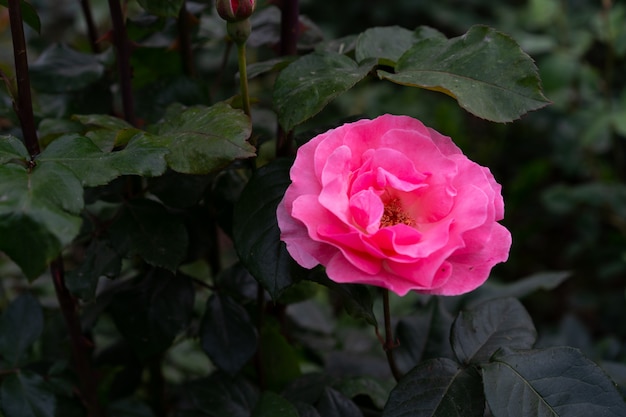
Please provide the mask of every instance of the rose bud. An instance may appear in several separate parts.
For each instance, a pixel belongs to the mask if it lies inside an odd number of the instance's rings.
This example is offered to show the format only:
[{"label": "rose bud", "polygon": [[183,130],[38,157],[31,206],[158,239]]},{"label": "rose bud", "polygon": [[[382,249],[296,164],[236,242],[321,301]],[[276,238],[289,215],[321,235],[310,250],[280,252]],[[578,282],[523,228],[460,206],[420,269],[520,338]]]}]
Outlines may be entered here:
[{"label": "rose bud", "polygon": [[216,0],[216,9],[221,18],[229,22],[235,22],[247,19],[251,16],[255,8],[255,0]]}]

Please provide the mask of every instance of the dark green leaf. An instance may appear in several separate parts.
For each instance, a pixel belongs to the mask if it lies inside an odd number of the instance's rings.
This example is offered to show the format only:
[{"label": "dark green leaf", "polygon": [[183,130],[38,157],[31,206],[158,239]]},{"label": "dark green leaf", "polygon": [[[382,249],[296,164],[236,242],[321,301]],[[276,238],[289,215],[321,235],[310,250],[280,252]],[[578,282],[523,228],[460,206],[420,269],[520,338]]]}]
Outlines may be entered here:
[{"label": "dark green leaf", "polygon": [[280,241],[280,231],[277,224],[276,215],[276,209],[290,181],[288,172],[292,162],[288,160],[277,160],[258,169],[244,189],[239,200],[235,205],[233,223],[233,240],[241,261],[255,278],[261,283],[274,299],[280,296],[283,290],[293,283],[292,270],[294,263],[288,253],[285,244]]},{"label": "dark green leaf", "polygon": [[21,140],[13,136],[0,136],[0,164],[5,164],[11,161],[19,161],[25,164],[30,158],[27,150]]},{"label": "dark green leaf", "polygon": [[389,27],[379,27],[371,28],[362,33],[358,36],[356,44],[355,57],[358,63],[370,58],[374,58],[381,64],[394,66],[400,57],[415,43],[416,39],[414,32],[404,28],[395,26]]},{"label": "dark green leaf", "polygon": [[266,391],[262,395],[254,409],[251,417],[299,417],[298,413],[292,404],[281,396],[270,391]]},{"label": "dark green leaf", "polygon": [[83,53],[70,48],[64,44],[53,44],[41,54],[35,62],[29,68],[33,87],[39,91],[51,93],[61,93],[80,90],[97,81],[104,76],[105,67],[96,55]]},{"label": "dark green leaf", "polygon": [[451,327],[454,319],[444,307],[439,297],[432,297],[427,304],[417,309],[413,314],[400,318],[395,333],[400,345],[394,350],[396,359],[402,370],[409,370],[424,360],[444,357],[452,359],[454,357],[449,340]]},{"label": "dark green leaf", "polygon": [[187,326],[192,315],[194,295],[193,287],[190,279],[182,275],[176,275],[164,270],[154,270],[135,287],[116,294],[109,307],[116,325],[120,332],[130,344],[137,355],[141,358],[145,359],[164,352],[171,344],[175,337]]},{"label": "dark green leaf", "polygon": [[[34,7],[29,3],[23,0],[20,0],[20,7],[23,21],[38,33],[42,32],[41,31],[41,26],[40,19]],[[8,8],[8,0],[0,0],[0,5]]]},{"label": "dark green leaf", "polygon": [[559,347],[542,350],[532,350],[498,356],[492,362],[482,367],[486,398],[494,417],[582,417],[593,416],[620,417],[626,415],[626,404],[614,384],[600,368],[576,349],[568,347]]},{"label": "dark green leaf", "polygon": [[331,280],[324,274],[313,273],[310,277],[310,279],[329,288],[332,291],[341,299],[341,304],[352,317],[365,320],[369,324],[375,326],[377,322],[373,309],[374,299],[369,287],[364,285],[352,284],[340,284]]},{"label": "dark green leaf", "polygon": [[464,368],[455,362],[448,359],[432,359],[417,366],[402,378],[391,393],[382,415],[384,417],[482,417],[485,403],[480,376],[477,372],[470,368]]},{"label": "dark green leaf", "polygon": [[333,388],[348,398],[353,398],[359,395],[368,396],[376,407],[383,408],[389,396],[389,390],[382,385],[379,380],[368,377],[354,377],[345,379],[333,384]]},{"label": "dark green leaf", "polygon": [[214,373],[211,377],[194,381],[185,386],[185,391],[189,397],[190,402],[199,410],[203,412],[202,416],[235,417],[250,417],[253,409],[258,400],[259,395],[256,389],[244,377],[236,378],[226,378],[222,373]]},{"label": "dark green leaf", "polygon": [[43,330],[43,314],[42,309],[37,299],[28,293],[24,293],[16,298],[7,308],[0,319],[0,356],[12,366],[14,367],[18,366],[26,351],[40,336]]},{"label": "dark green leaf", "polygon": [[121,270],[121,257],[106,241],[98,240],[93,240],[86,251],[84,260],[77,268],[67,273],[65,279],[66,286],[73,294],[86,301],[94,299],[95,291],[100,277],[105,276],[109,278],[114,278],[118,276]]},{"label": "dark green leaf", "polygon": [[279,75],[275,83],[273,95],[274,106],[278,114],[278,119],[282,127],[287,131],[317,114],[332,100],[352,87],[361,80],[374,68],[375,60],[369,60],[359,65],[349,57],[340,54],[315,52],[300,58],[285,68]]},{"label": "dark green leaf", "polygon": [[217,367],[232,375],[236,374],[256,352],[258,342],[257,331],[248,314],[244,308],[229,297],[213,294],[208,300],[199,332],[202,348]]},{"label": "dark green leaf", "polygon": [[154,417],[154,414],[148,405],[136,399],[130,398],[125,398],[114,402],[109,405],[107,416],[110,417]]},{"label": "dark green leaf", "polygon": [[334,389],[326,387],[324,390],[317,407],[320,415],[326,417],[363,417],[363,414],[353,401]]},{"label": "dark green leaf", "polygon": [[136,253],[144,259],[149,264],[174,271],[183,260],[187,252],[188,240],[187,231],[182,220],[178,215],[169,212],[166,208],[156,201],[145,199],[136,199],[127,203],[111,227],[110,233],[113,246],[122,251],[128,251],[132,254]]},{"label": "dark green leaf", "polygon": [[255,156],[254,149],[247,141],[251,132],[250,120],[242,111],[233,109],[224,103],[219,103],[209,107],[191,107],[179,112],[169,111],[164,122],[158,126],[159,142],[168,147],[170,152],[165,158],[172,169],[178,172],[190,174],[207,174],[225,166],[237,159],[249,158]]},{"label": "dark green leaf", "polygon": [[159,16],[168,17],[177,17],[184,2],[184,0],[138,0],[139,4],[149,13]]},{"label": "dark green leaf", "polygon": [[285,385],[299,376],[301,372],[299,364],[299,360],[294,348],[277,329],[267,326],[262,329],[260,340],[260,344],[261,362],[265,373],[266,383],[268,388],[279,392]]},{"label": "dark green leaf", "polygon": [[77,121],[86,126],[95,127],[116,131],[126,129],[130,129],[134,127],[121,118],[109,115],[99,114],[90,114],[88,115],[73,115],[72,119]]},{"label": "dark green leaf", "polygon": [[54,417],[56,399],[45,380],[39,375],[29,371],[21,371],[15,374],[12,374],[4,378],[0,387],[0,408],[6,417]]},{"label": "dark green leaf", "polygon": [[516,298],[504,298],[485,302],[470,310],[460,312],[453,325],[451,335],[452,348],[458,360],[464,363],[479,363],[486,362],[498,350],[502,348],[515,349],[530,349],[536,341],[536,331],[531,318],[523,306]]},{"label": "dark green leaf", "polygon": [[506,35],[486,26],[474,26],[463,36],[446,40],[439,37],[429,37],[419,41],[399,59],[393,74],[382,70],[378,72],[380,77],[400,84],[428,89],[445,93],[456,99],[461,107],[478,117],[497,122],[508,122],[516,119],[528,111],[539,109],[549,103],[542,93],[537,70],[531,58],[523,52],[514,40]]},{"label": "dark green leaf", "polygon": [[124,175],[156,176],[162,174],[166,168],[164,157],[168,151],[165,147],[155,144],[148,135],[139,134],[121,151],[105,153],[87,137],[75,135],[68,135],[59,138],[49,145],[39,156],[37,161],[55,161],[71,169],[85,186],[96,186],[106,184],[117,177]]},{"label": "dark green leaf", "polygon": [[79,181],[72,172],[60,164],[49,162],[39,164],[29,172],[25,167],[13,164],[0,166],[0,243],[0,250],[4,251],[13,261],[17,263],[28,278],[33,279],[43,272],[48,263],[57,256],[65,245],[69,244],[79,231],[82,220],[78,215],[83,206],[83,190]]}]

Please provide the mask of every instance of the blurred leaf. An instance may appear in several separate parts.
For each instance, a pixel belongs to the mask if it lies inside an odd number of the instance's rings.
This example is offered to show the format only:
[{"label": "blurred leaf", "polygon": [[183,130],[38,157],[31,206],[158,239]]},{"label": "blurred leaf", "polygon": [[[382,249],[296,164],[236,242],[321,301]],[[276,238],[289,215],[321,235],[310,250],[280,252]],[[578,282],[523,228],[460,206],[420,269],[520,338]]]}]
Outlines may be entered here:
[{"label": "blurred leaf", "polygon": [[69,271],[65,277],[65,283],[69,291],[84,301],[88,301],[94,299],[99,277],[104,276],[111,278],[115,278],[120,274],[122,261],[120,255],[105,241],[98,239],[94,239],[90,244],[87,249],[83,260],[76,269]]},{"label": "blurred leaf", "polygon": [[11,161],[19,161],[26,164],[30,157],[26,148],[21,140],[13,136],[0,136],[0,164],[5,164]]},{"label": "blurred leaf", "polygon": [[20,363],[27,349],[41,336],[43,329],[43,311],[37,299],[28,293],[24,293],[11,302],[0,318],[0,356],[13,367],[17,367]]},{"label": "blurred leaf", "polygon": [[507,297],[522,298],[531,294],[539,290],[551,290],[556,288],[572,275],[566,271],[559,271],[557,272],[543,272],[537,273],[513,282],[504,284],[495,282],[492,280],[488,281],[476,290],[467,295],[468,301],[464,302],[468,306],[474,306],[490,299]]},{"label": "blurred leaf", "polygon": [[546,106],[549,102],[542,93],[537,70],[531,58],[523,52],[511,37],[485,26],[474,26],[463,36],[446,40],[439,37],[431,37],[420,40],[400,58],[395,68],[395,73],[379,70],[379,77],[400,84],[442,92],[456,99],[461,107],[478,117],[497,122],[511,122],[527,112]]},{"label": "blurred leaf", "polygon": [[62,164],[73,171],[85,186],[96,186],[106,184],[115,178],[124,175],[158,176],[165,171],[166,165],[164,159],[167,149],[154,143],[143,135],[139,135],[121,151],[105,153],[87,137],[75,135],[68,135],[59,138],[50,144],[39,156],[37,161],[54,161]]},{"label": "blurred leaf", "polygon": [[251,417],[299,417],[298,413],[292,404],[281,396],[270,391],[266,391],[262,395],[254,409]]},{"label": "blurred leaf", "polygon": [[329,279],[325,273],[312,273],[310,279],[329,288],[334,293],[341,298],[341,304],[349,315],[355,318],[364,320],[369,324],[373,326],[377,326],[377,321],[373,310],[374,298],[369,286],[356,284],[341,284]]},{"label": "blurred leaf", "polygon": [[375,406],[381,409],[383,408],[389,396],[389,390],[383,386],[379,380],[368,377],[353,377],[344,379],[334,384],[333,383],[333,388],[348,398],[353,398],[357,396],[362,395],[369,397]]},{"label": "blurred leaf", "polygon": [[280,241],[280,231],[277,224],[276,215],[276,209],[290,181],[288,172],[291,165],[291,160],[277,160],[258,169],[245,187],[234,209],[233,226],[233,236],[234,244],[241,261],[251,273],[263,286],[269,293],[273,299],[277,299],[284,290],[293,283],[292,270],[294,263],[288,253],[285,244]]},{"label": "blurred leaf", "polygon": [[70,48],[64,44],[53,44],[44,51],[30,67],[29,70],[33,87],[38,91],[50,93],[61,93],[80,90],[97,81],[104,76],[105,67],[96,55],[83,53]]},{"label": "blurred leaf", "polygon": [[359,35],[356,42],[355,58],[357,62],[362,62],[369,58],[373,58],[377,60],[379,64],[385,65],[394,66],[398,60],[417,40],[415,33],[407,29],[397,26],[391,26],[389,27],[376,27],[368,29]]},{"label": "blurred leaf", "polygon": [[188,243],[188,234],[181,217],[169,211],[158,202],[147,199],[135,199],[126,203],[112,225],[110,230],[112,243],[119,251],[127,251],[132,254],[136,253],[144,259],[149,264],[175,271],[186,255]]},{"label": "blurred leaf", "polygon": [[494,417],[521,417],[592,416],[626,416],[626,404],[614,384],[598,366],[585,357],[576,349],[568,347],[557,347],[543,350],[532,350],[500,355],[494,359],[492,363],[484,365],[483,372],[486,398]]},{"label": "blurred leaf", "polygon": [[231,375],[236,374],[252,357],[257,350],[258,338],[256,328],[245,309],[229,297],[218,294],[212,294],[208,299],[199,332],[200,339],[202,348],[216,366]]},{"label": "blurred leaf", "polygon": [[250,417],[255,404],[257,404],[259,396],[258,391],[244,377],[226,378],[220,373],[214,373],[210,377],[194,381],[185,385],[185,392],[189,397],[190,402],[199,410],[203,412],[202,416],[237,417]]},{"label": "blurred leaf", "polygon": [[154,414],[150,407],[145,403],[133,398],[126,398],[119,400],[117,400],[109,405],[107,416],[110,417],[154,417]]},{"label": "blurred leaf", "polygon": [[207,174],[225,166],[237,159],[249,158],[255,156],[254,149],[247,141],[251,132],[250,120],[242,111],[236,110],[223,103],[219,103],[209,107],[190,107],[179,112],[174,109],[167,114],[164,122],[157,126],[159,138],[159,142],[168,147],[170,152],[166,157],[168,164],[174,171],[190,174]]},{"label": "blurred leaf", "polygon": [[190,279],[182,275],[176,275],[165,270],[154,270],[140,282],[138,286],[116,294],[109,307],[116,326],[124,337],[130,344],[139,358],[146,359],[163,352],[170,346],[174,339],[188,324],[191,318],[193,310],[194,290]]},{"label": "blurred leaf", "polygon": [[138,0],[139,4],[149,13],[159,16],[168,17],[178,17],[179,12],[185,0]]},{"label": "blurred leaf", "polygon": [[[23,21],[38,33],[41,34],[41,24],[40,19],[34,7],[29,3],[23,0],[20,0],[20,7]],[[8,0],[0,0],[0,6],[8,7]]]},{"label": "blurred leaf", "polygon": [[320,415],[326,417],[363,417],[363,414],[353,401],[334,389],[326,387],[323,392],[317,407]]},{"label": "blurred leaf", "polygon": [[366,76],[374,68],[375,60],[368,60],[359,65],[349,57],[339,54],[314,52],[300,58],[281,71],[276,80],[273,95],[274,108],[278,114],[278,120],[285,131],[289,131],[299,124],[319,113],[330,101],[351,88]]},{"label": "blurred leaf", "polygon": [[48,384],[41,376],[30,371],[19,371],[3,378],[0,388],[0,408],[4,414],[4,417],[54,417],[55,413],[56,399]]},{"label": "blurred leaf", "polygon": [[513,298],[504,298],[485,302],[469,310],[461,311],[457,317],[452,327],[451,338],[452,347],[458,360],[466,364],[487,362],[492,355],[501,348],[516,349],[530,349],[536,341],[536,331],[531,318],[520,302]]},{"label": "blurred leaf", "polygon": [[298,377],[301,373],[298,357],[293,347],[277,329],[266,325],[261,331],[260,340],[260,347],[261,361],[265,375],[266,383],[268,388],[275,391],[279,391],[283,389],[286,384]]},{"label": "blurred leaf", "polygon": [[383,412],[382,417],[396,417],[407,416],[407,410],[411,410],[411,417],[483,416],[484,398],[479,374],[471,368],[465,368],[453,361],[445,358],[428,360],[420,364],[403,377],[392,391]]},{"label": "blurred leaf", "polygon": [[83,190],[79,181],[70,170],[55,162],[39,163],[31,171],[19,165],[0,165],[0,240],[0,250],[4,251],[14,262],[18,264],[26,276],[31,280],[39,276],[45,269],[48,263],[57,256],[66,245],[78,234],[82,220],[78,215],[83,207]]},{"label": "blurred leaf", "polygon": [[168,171],[163,175],[149,180],[149,190],[160,199],[165,205],[175,208],[187,208],[191,207],[200,201],[205,194],[206,190],[212,182],[213,178],[207,175],[194,175],[182,174],[172,171]]}]

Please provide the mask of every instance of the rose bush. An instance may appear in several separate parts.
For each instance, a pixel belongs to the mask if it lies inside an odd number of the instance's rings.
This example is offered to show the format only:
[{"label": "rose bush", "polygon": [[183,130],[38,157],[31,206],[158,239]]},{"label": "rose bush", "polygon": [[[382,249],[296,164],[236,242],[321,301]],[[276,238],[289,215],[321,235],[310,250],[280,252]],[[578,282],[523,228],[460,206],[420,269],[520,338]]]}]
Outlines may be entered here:
[{"label": "rose bush", "polygon": [[425,126],[418,120],[404,116],[384,115],[372,120],[362,120],[344,125],[315,137],[299,149],[290,174],[292,182],[278,207],[277,216],[282,239],[292,257],[303,267],[310,268],[322,263],[330,278],[336,282],[369,284],[386,288],[402,296],[412,290],[422,293],[446,295],[457,295],[473,290],[485,281],[494,265],[507,259],[512,239],[508,230],[496,221],[503,219],[504,209],[501,188],[489,170],[469,160],[449,138]]}]

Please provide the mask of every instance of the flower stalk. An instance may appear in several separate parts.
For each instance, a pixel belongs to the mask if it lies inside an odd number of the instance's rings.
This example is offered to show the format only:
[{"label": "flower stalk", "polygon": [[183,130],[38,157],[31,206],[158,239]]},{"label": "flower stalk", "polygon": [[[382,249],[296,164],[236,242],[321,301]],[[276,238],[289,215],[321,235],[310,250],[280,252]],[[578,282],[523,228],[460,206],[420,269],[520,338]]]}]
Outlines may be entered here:
[{"label": "flower stalk", "polygon": [[383,307],[385,334],[384,344],[383,347],[385,351],[390,369],[395,380],[399,381],[402,376],[402,372],[400,371],[394,358],[393,349],[399,346],[393,336],[393,332],[391,323],[389,289],[382,289]]}]

